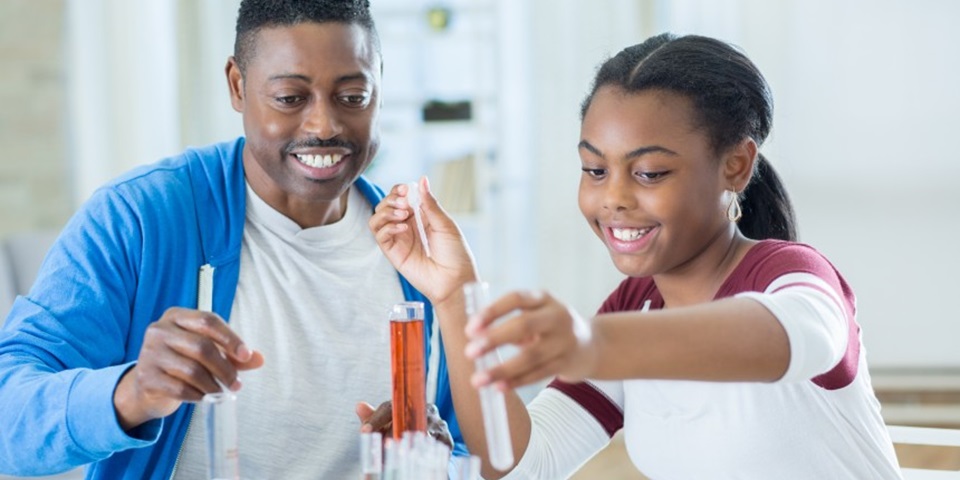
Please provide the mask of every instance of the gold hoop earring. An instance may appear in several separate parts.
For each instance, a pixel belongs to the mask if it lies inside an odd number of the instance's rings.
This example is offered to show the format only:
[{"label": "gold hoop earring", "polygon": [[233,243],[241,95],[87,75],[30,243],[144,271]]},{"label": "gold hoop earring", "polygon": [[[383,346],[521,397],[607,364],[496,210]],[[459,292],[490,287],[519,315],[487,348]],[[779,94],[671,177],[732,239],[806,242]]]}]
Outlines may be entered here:
[{"label": "gold hoop earring", "polygon": [[739,200],[739,196],[737,192],[731,191],[733,193],[733,197],[726,211],[727,217],[730,221],[735,223],[739,221],[742,217],[742,209]]}]

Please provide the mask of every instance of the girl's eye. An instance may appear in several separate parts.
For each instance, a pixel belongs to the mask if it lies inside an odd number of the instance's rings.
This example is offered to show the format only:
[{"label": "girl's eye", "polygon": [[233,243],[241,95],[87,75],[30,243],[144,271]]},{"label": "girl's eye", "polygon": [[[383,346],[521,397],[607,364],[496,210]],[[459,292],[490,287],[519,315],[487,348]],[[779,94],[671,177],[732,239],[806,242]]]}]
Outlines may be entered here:
[{"label": "girl's eye", "polygon": [[642,179],[642,180],[650,182],[660,180],[669,173],[668,171],[646,172],[641,171],[634,174]]},{"label": "girl's eye", "polygon": [[583,167],[581,170],[586,174],[594,178],[599,178],[605,175],[606,171],[605,169]]}]

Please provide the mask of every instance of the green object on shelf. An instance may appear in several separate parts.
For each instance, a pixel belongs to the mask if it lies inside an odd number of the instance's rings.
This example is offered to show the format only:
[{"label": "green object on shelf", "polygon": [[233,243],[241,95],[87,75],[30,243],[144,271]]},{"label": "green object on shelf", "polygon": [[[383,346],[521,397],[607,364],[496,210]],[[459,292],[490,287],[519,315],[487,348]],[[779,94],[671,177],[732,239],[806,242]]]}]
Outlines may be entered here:
[{"label": "green object on shelf", "polygon": [[428,9],[427,14],[427,21],[430,28],[436,32],[441,32],[446,30],[449,26],[450,18],[452,13],[450,9],[443,7],[433,7]]},{"label": "green object on shelf", "polygon": [[472,105],[470,101],[456,101],[450,102],[434,100],[428,102],[423,106],[422,111],[423,121],[427,122],[448,121],[464,121],[472,119]]}]

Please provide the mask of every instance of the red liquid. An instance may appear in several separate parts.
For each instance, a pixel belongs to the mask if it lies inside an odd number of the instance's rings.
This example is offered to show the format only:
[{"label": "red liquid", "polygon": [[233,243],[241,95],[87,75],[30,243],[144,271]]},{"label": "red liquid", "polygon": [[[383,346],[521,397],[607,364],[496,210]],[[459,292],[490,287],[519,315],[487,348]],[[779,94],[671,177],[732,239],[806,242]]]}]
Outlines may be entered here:
[{"label": "red liquid", "polygon": [[391,335],[392,381],[393,387],[392,406],[393,437],[399,439],[404,431],[414,431],[427,432],[425,384],[426,378],[426,364],[424,346],[424,325],[422,320],[390,321]]}]

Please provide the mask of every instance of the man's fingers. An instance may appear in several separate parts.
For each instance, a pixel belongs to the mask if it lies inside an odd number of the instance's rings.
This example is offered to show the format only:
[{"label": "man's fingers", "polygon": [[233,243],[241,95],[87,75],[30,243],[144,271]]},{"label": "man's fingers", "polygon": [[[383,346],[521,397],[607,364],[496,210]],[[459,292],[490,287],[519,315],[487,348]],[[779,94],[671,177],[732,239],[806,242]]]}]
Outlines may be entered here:
[{"label": "man's fingers", "polygon": [[174,316],[174,323],[184,329],[209,338],[219,345],[225,353],[233,359],[240,362],[248,361],[252,353],[236,333],[231,330],[225,321],[217,313],[192,310],[183,310]]},{"label": "man's fingers", "polygon": [[151,383],[149,391],[147,393],[154,396],[159,395],[168,398],[190,402],[199,402],[203,397],[205,393],[195,388],[190,384],[180,379],[158,371],[158,373]]},{"label": "man's fingers", "polygon": [[245,362],[233,362],[236,369],[241,371],[250,370],[256,369],[261,367],[265,362],[265,358],[261,352],[256,350],[252,350],[252,354],[249,360]]},{"label": "man's fingers", "polygon": [[365,424],[370,425],[372,431],[383,431],[392,426],[392,402],[387,401],[378,406],[368,417],[365,422]]},{"label": "man's fingers", "polygon": [[368,422],[375,410],[371,404],[361,401],[356,404],[355,409],[356,414],[361,423],[361,433],[369,433],[374,431],[373,427]]},{"label": "man's fingers", "polygon": [[[224,355],[216,344],[207,337],[189,332],[181,332],[170,336],[166,343],[169,348],[181,356],[196,362],[204,371],[217,379],[226,386],[234,391],[240,387],[237,378],[237,370],[234,366]],[[205,390],[209,393],[220,391],[220,387],[212,390]]]},{"label": "man's fingers", "polygon": [[[201,365],[197,362],[187,358],[176,356],[169,356],[162,360],[159,368],[165,375],[180,381],[195,390],[202,393],[213,393],[222,390],[212,375]],[[181,400],[189,400],[185,398],[177,398]]]}]

